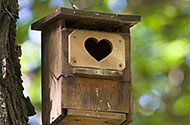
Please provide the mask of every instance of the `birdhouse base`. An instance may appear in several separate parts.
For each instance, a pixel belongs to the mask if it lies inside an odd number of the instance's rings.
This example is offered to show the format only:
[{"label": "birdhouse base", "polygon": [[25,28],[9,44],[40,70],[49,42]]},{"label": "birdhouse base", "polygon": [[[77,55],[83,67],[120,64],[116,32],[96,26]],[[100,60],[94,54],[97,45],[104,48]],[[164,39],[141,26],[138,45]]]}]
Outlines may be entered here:
[{"label": "birdhouse base", "polygon": [[125,122],[127,118],[127,115],[124,113],[120,113],[104,112],[92,111],[78,110],[68,109],[66,117],[58,124],[63,125],[119,125]]}]

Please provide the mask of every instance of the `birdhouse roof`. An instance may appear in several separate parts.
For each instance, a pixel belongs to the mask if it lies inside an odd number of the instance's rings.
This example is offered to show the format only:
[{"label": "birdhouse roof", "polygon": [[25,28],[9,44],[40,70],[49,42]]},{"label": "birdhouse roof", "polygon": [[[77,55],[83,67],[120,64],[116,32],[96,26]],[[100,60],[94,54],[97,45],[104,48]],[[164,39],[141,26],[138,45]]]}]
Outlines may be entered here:
[{"label": "birdhouse roof", "polygon": [[56,22],[58,20],[62,19],[66,22],[65,23],[66,28],[86,29],[93,30],[98,30],[103,31],[101,30],[109,31],[113,31],[115,32],[119,30],[122,26],[127,25],[129,28],[134,25],[140,21],[140,16],[138,15],[129,15],[115,14],[109,13],[97,12],[81,10],[77,10],[65,8],[60,8],[51,13],[47,16],[37,21],[32,24],[32,29],[34,30],[38,30],[43,31],[43,29],[44,29],[52,23]]}]

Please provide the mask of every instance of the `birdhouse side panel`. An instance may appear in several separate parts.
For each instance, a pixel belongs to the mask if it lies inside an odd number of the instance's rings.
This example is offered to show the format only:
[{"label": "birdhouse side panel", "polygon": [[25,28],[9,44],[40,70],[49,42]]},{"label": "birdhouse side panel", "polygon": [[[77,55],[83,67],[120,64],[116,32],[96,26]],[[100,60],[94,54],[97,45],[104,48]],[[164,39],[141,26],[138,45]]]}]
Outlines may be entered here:
[{"label": "birdhouse side panel", "polygon": [[62,81],[57,79],[62,72],[62,67],[61,69],[62,63],[61,59],[62,57],[62,41],[61,43],[62,38],[61,29],[61,25],[60,21],[56,22],[57,23],[52,24],[48,27],[42,31],[42,78],[42,108],[43,124],[50,124],[60,116],[62,112],[61,101],[62,85]]},{"label": "birdhouse side panel", "polygon": [[132,79],[131,76],[131,46],[130,35],[129,31],[126,33],[120,33],[120,35],[124,38],[126,43],[125,46],[125,59],[126,57],[125,63],[126,67],[123,73],[123,75],[122,80],[125,81],[130,81],[130,83]]},{"label": "birdhouse side panel", "polygon": [[126,41],[126,66],[127,67],[126,72],[124,72],[123,82],[124,81],[128,81],[129,85],[129,98],[130,96],[129,105],[129,113],[127,115],[127,119],[126,123],[129,124],[133,119],[133,104],[132,89],[132,78],[131,63],[131,42],[130,29],[126,26],[124,26],[121,28],[123,33],[121,33],[121,37],[122,35],[123,37]]}]

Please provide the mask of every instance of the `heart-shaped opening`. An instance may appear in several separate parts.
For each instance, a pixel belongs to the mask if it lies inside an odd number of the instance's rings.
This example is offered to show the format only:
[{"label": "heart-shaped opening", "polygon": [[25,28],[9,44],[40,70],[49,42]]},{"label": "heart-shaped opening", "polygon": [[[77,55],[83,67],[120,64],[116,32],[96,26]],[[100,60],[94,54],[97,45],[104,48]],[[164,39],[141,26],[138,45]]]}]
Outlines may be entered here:
[{"label": "heart-shaped opening", "polygon": [[93,38],[88,38],[85,42],[85,47],[89,54],[98,61],[100,61],[108,56],[112,51],[112,45],[110,41],[105,39],[98,41],[97,39]]}]

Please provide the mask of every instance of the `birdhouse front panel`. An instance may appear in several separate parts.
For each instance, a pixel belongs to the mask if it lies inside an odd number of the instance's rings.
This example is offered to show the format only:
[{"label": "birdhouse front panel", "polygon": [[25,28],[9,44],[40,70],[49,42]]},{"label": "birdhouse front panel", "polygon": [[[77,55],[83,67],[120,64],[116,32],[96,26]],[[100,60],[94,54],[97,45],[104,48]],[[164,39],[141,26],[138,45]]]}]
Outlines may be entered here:
[{"label": "birdhouse front panel", "polygon": [[[101,37],[112,42],[112,52],[115,46],[120,47],[120,51],[122,51],[124,58],[123,57],[124,62],[123,65],[130,66],[130,39],[129,34],[123,33],[112,33],[92,31],[74,30],[69,28],[62,30],[62,64],[63,62],[62,69],[63,77],[61,78],[62,82],[62,107],[68,111],[78,113],[73,116],[67,115],[68,117],[62,121],[62,124],[67,124],[69,121],[72,124],[76,124],[75,118],[79,120],[81,125],[87,118],[83,119],[81,118],[88,117],[91,122],[91,119],[97,121],[97,118],[103,123],[106,121],[111,124],[112,119],[115,123],[120,124],[126,121],[127,117],[130,118],[132,109],[131,101],[131,71],[130,67],[126,67],[123,69],[118,66],[112,67],[108,64],[109,68],[103,65],[100,65],[101,61],[96,60],[85,48],[85,43],[88,38],[92,38],[101,39]],[[100,117],[98,113],[102,113],[101,112],[105,115],[112,115],[108,113],[113,113],[118,112],[122,117],[117,118],[113,119],[107,117],[102,116],[102,119],[108,119],[106,120],[102,120],[97,117]],[[112,63],[119,65],[118,61],[113,59]],[[90,114],[94,112],[97,113],[90,116],[86,111],[92,112]],[[95,65],[90,65],[89,60],[94,61]],[[80,62],[80,58],[82,60],[80,66],[74,63]],[[81,33],[83,33],[79,35],[75,34],[73,35],[76,31]],[[98,38],[98,33],[102,33],[100,38]],[[71,63],[72,57],[75,57],[73,63]],[[76,51],[71,47],[77,47]],[[116,35],[115,39],[110,37]],[[124,44],[120,43],[120,39]],[[83,115],[79,114],[83,111]],[[109,55],[104,59],[109,58]],[[96,120],[95,120],[93,115],[95,115]],[[79,39],[81,35],[83,38]],[[82,55],[86,56],[85,59]],[[70,39],[71,36],[74,39]],[[117,41],[119,43],[113,43]],[[116,44],[122,44],[121,46]],[[79,37],[77,40],[77,36]]]},{"label": "birdhouse front panel", "polygon": [[69,36],[68,43],[69,41],[69,48],[68,46],[69,52],[69,62],[72,66],[77,67],[84,67],[95,68],[104,69],[123,70],[125,67],[125,41],[123,37],[119,34],[118,33],[102,32],[95,31],[81,30],[74,30]]},{"label": "birdhouse front panel", "polygon": [[43,35],[42,36],[42,110],[43,124],[83,125],[97,125],[95,124],[103,125],[114,124],[112,125],[127,124],[131,122],[133,113],[132,106],[132,93],[131,70],[131,66],[130,33],[129,28],[135,24],[140,20],[139,16],[120,15],[105,13],[93,12],[60,8],[46,17],[32,24],[32,29],[41,30]]},{"label": "birdhouse front panel", "polygon": [[[92,31],[74,30],[68,29],[62,31],[62,36],[66,36],[66,38],[62,39],[63,51],[63,65],[62,69],[64,74],[71,74],[74,76],[63,77],[63,84],[62,97],[63,95],[62,101],[64,108],[80,109],[98,111],[128,112],[129,112],[129,105],[130,99],[129,94],[131,78],[130,75],[130,68],[122,68],[120,66],[121,63],[123,67],[126,65],[130,66],[130,53],[126,51],[130,51],[129,39],[129,35],[123,35],[119,33],[112,33]],[[112,52],[103,60],[98,61],[88,52],[85,46],[85,42],[90,38],[103,39],[109,40],[112,47]],[[118,57],[114,55],[119,55],[120,52],[122,54]],[[117,60],[120,56],[123,58]],[[95,40],[96,44],[99,43]],[[114,35],[116,37],[110,37]],[[123,42],[121,44],[120,40]],[[118,50],[118,53],[115,51]],[[125,77],[122,75],[125,74]],[[90,49],[94,49],[93,47]],[[115,74],[118,73],[118,75]],[[109,77],[106,76],[109,75]]]}]

